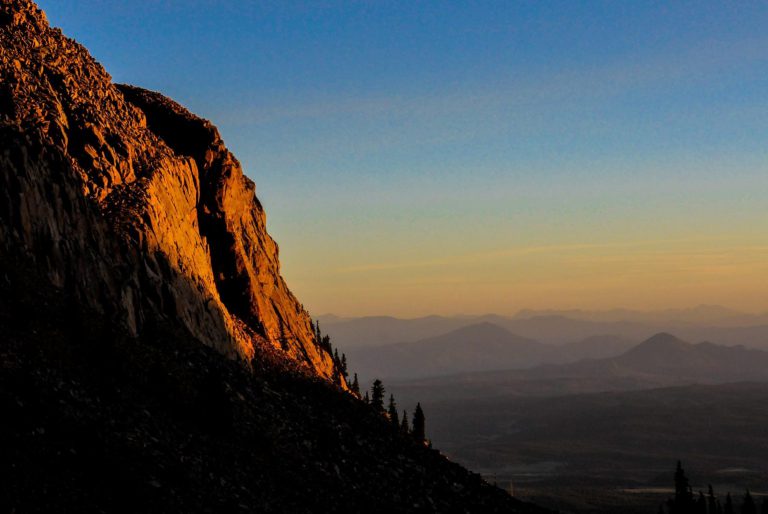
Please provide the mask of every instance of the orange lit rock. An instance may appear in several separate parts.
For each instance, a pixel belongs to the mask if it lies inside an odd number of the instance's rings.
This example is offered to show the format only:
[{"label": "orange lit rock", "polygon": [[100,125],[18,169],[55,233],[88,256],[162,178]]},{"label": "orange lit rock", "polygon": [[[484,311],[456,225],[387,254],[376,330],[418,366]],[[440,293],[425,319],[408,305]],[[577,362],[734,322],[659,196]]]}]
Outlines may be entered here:
[{"label": "orange lit rock", "polygon": [[280,277],[278,247],[266,231],[265,214],[255,194],[255,185],[244,174],[238,161],[226,148],[214,126],[161,95],[128,86],[114,86],[108,73],[78,44],[49,27],[44,15],[30,0],[3,0],[0,9],[0,254],[5,262],[29,261],[55,285],[72,290],[87,308],[107,315],[136,335],[155,322],[169,323],[228,355],[250,361],[277,355],[292,365],[344,385],[330,355],[316,344],[309,316]]}]

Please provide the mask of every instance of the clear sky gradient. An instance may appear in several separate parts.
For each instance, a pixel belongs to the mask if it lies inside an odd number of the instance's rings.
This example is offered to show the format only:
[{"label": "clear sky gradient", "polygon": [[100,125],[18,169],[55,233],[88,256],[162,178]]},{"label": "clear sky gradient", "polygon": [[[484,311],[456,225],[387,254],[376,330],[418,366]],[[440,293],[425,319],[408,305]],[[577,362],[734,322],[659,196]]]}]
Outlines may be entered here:
[{"label": "clear sky gradient", "polygon": [[118,81],[162,91],[219,126],[227,142],[257,184],[257,192],[267,210],[270,231],[280,245],[283,272],[291,287],[312,313],[417,315],[496,312],[509,314],[521,308],[663,308],[715,303],[756,312],[768,308],[768,2],[381,1],[39,0],[52,23],[85,44]]}]

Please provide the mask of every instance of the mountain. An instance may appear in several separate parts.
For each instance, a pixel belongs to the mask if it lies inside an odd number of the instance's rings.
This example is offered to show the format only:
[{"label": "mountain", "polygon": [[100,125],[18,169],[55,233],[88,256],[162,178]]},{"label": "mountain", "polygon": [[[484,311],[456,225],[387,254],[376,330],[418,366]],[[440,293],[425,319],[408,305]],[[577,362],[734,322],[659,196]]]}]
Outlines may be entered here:
[{"label": "mountain", "polygon": [[687,340],[701,341],[704,340],[713,341],[719,344],[731,346],[742,345],[758,349],[768,350],[768,324],[761,325],[741,326],[720,326],[698,327],[684,327],[674,331]]},{"label": "mountain", "polygon": [[361,377],[403,378],[424,377],[464,372],[531,367],[541,363],[551,351],[550,347],[529,339],[521,337],[490,323],[480,323],[460,328],[446,334],[413,342],[361,348],[355,347],[348,349],[347,355],[352,366],[359,372]]},{"label": "mountain", "polygon": [[688,343],[668,333],[660,333],[655,335],[619,356],[607,359],[589,360],[558,367],[550,367],[536,370],[538,377],[555,376],[588,376],[593,378],[604,376],[632,376],[640,379],[681,382],[718,383],[754,380],[768,380],[768,352],[745,348],[741,346],[727,347],[706,342],[695,344]]},{"label": "mountain", "polygon": [[71,295],[33,274],[23,274],[18,280],[0,281],[0,451],[4,461],[0,469],[0,503],[11,512],[145,512],[149,513],[262,512],[290,513],[409,512],[537,513],[542,511],[514,499],[423,444],[393,433],[388,421],[358,399],[317,377],[311,378],[258,359],[249,367],[229,359],[169,324],[158,324],[134,338],[94,313],[81,312]]},{"label": "mountain", "polygon": [[[701,359],[707,352],[709,345],[694,345],[686,342],[669,333],[658,333],[634,347],[620,356],[605,362],[610,363],[608,366],[618,365],[643,371],[664,369],[669,367],[676,369],[683,367],[698,368],[702,363]],[[735,355],[740,349],[727,349],[723,347],[725,355]]]},{"label": "mountain", "polygon": [[386,316],[374,316],[348,319],[327,317],[323,327],[336,345],[346,350],[353,347],[374,346],[404,342],[410,342],[445,334],[459,328],[481,323],[491,323],[521,336],[548,344],[562,345],[581,339],[604,334],[616,334],[624,337],[640,340],[660,330],[658,326],[637,322],[620,321],[604,322],[576,319],[558,315],[536,316],[525,318],[513,318],[492,314],[478,316],[456,317],[431,316],[409,319],[403,319]]},{"label": "mountain", "polygon": [[545,397],[611,391],[630,391],[691,384],[713,384],[746,381],[768,381],[768,352],[736,346],[730,347],[706,343],[690,344],[668,333],[659,333],[618,356],[600,359],[588,359],[565,364],[547,364],[527,369],[513,369],[457,374],[449,376],[419,378],[390,383],[390,388],[407,403],[417,401],[432,403],[454,398],[463,400],[512,396],[526,396]]},{"label": "mountain", "polygon": [[328,346],[316,340],[309,316],[281,278],[277,246],[266,231],[265,213],[236,158],[226,148],[215,127],[162,95],[130,86],[118,86],[82,46],[50,27],[43,12],[30,0],[3,0],[0,4],[0,415],[1,505],[13,512],[539,512],[480,479],[408,434],[392,431],[389,421],[348,390],[346,381]]},{"label": "mountain", "polygon": [[768,393],[768,352],[706,343],[691,344],[669,333],[658,333],[617,356],[521,370],[512,369],[389,382],[389,388],[407,408],[419,401],[428,405],[434,442],[456,460],[495,477],[499,485],[513,484],[517,497],[565,512],[652,512],[668,495],[670,469],[681,458],[701,481],[693,486],[704,489],[711,482],[719,492],[740,487],[763,492],[768,452],[763,437],[765,417],[759,410]]},{"label": "mountain", "polygon": [[534,340],[516,335],[505,329],[489,322],[483,322],[466,326],[444,334],[416,341],[367,347],[352,346],[345,351],[353,368],[366,380],[376,377],[391,379],[423,378],[444,375],[508,369],[521,369],[534,367],[543,364],[564,364],[586,359],[608,358],[618,355],[635,345],[635,341],[619,336],[599,335],[559,346],[545,345]]},{"label": "mountain", "polygon": [[[325,331],[330,335],[334,344],[344,349],[361,346],[375,346],[423,339],[444,334],[462,327],[485,322],[497,325],[523,337],[536,340],[545,344],[564,345],[583,339],[610,334],[639,342],[657,332],[670,332],[692,341],[709,341],[730,346],[741,345],[761,349],[768,349],[768,325],[763,315],[738,315],[728,309],[704,307],[687,310],[673,310],[636,314],[635,312],[622,310],[592,313],[588,311],[524,311],[514,317],[495,315],[445,317],[437,316],[409,319],[380,316],[356,318],[343,318],[324,316],[321,321]],[[705,313],[720,313],[707,318]],[[622,319],[621,315],[627,315],[628,319]]]},{"label": "mountain", "polygon": [[577,319],[556,315],[546,315],[527,318],[506,318],[498,319],[494,322],[513,332],[548,344],[561,345],[570,343],[574,341],[602,334],[615,334],[637,340],[641,340],[658,331],[654,326],[643,323],[628,321],[598,322],[594,321]]},{"label": "mountain", "polygon": [[278,247],[266,231],[265,213],[254,195],[255,186],[243,173],[239,163],[224,145],[215,127],[162,95],[128,87],[116,87],[104,69],[82,47],[49,27],[42,13],[29,1],[4,1],[3,51],[3,79],[0,88],[3,123],[2,200],[6,208],[0,233],[3,259],[28,264],[57,286],[69,288],[84,306],[107,316],[131,334],[138,335],[151,323],[168,320],[179,324],[196,339],[232,357],[249,360],[259,351],[281,350],[298,365],[329,379],[340,381],[329,354],[315,344],[310,318],[279,275]]}]

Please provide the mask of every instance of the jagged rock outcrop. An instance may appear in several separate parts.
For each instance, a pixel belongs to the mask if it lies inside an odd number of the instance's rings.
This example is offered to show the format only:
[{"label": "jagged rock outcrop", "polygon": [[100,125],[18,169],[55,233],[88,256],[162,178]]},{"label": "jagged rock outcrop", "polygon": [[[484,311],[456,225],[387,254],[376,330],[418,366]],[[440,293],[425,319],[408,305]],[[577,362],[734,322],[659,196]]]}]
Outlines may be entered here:
[{"label": "jagged rock outcrop", "polygon": [[44,14],[30,0],[3,0],[0,9],[0,255],[5,262],[30,262],[57,287],[70,289],[82,306],[105,315],[137,336],[149,324],[170,320],[183,326],[194,338],[230,356],[251,360],[278,353],[290,363],[345,386],[329,353],[316,344],[310,318],[280,276],[277,245],[266,232],[264,211],[256,198],[254,183],[245,177],[238,161],[226,148],[215,127],[159,94],[127,86],[114,86],[108,73],[80,45],[49,26]]}]

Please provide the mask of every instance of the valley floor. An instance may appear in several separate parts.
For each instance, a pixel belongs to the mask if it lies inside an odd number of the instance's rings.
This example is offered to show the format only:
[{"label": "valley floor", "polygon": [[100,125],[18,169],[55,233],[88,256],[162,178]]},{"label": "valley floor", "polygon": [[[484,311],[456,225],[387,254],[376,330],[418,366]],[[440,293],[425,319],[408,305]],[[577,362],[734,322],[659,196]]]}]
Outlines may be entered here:
[{"label": "valley floor", "polygon": [[447,454],[505,488],[511,484],[517,497],[566,512],[617,512],[656,512],[660,503],[669,498],[676,460],[682,460],[697,492],[712,484],[717,492],[741,496],[746,488],[758,494],[768,491],[768,441],[764,435],[768,423],[768,383],[735,383],[718,385],[698,385],[638,391],[583,394],[541,398],[502,397],[456,401],[444,400],[428,404],[429,427],[435,444]]}]

